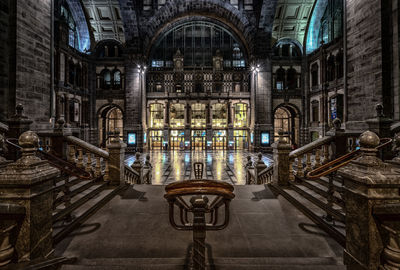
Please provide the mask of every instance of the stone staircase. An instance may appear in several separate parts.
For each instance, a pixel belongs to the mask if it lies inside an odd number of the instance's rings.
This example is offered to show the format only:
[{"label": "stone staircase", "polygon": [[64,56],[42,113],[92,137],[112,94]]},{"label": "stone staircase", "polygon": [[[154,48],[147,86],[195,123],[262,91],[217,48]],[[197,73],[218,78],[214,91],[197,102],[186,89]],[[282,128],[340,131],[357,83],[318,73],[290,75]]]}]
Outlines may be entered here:
[{"label": "stone staircase", "polygon": [[[322,270],[345,269],[342,260],[342,249],[335,241],[313,225],[311,221],[280,196],[276,197],[266,186],[235,186],[236,197],[231,203],[231,222],[225,230],[216,232],[208,232],[206,237],[208,269],[277,269]],[[164,186],[141,186],[135,185],[122,192],[86,221],[81,229],[77,230],[56,246],[56,255],[68,258],[76,258],[77,261],[62,265],[61,270],[106,269],[188,269],[191,240],[191,232],[175,231],[168,222],[168,205],[163,197]],[[312,233],[302,230],[301,226],[312,227],[316,232]],[[88,227],[97,225],[98,229],[88,232]]]}]

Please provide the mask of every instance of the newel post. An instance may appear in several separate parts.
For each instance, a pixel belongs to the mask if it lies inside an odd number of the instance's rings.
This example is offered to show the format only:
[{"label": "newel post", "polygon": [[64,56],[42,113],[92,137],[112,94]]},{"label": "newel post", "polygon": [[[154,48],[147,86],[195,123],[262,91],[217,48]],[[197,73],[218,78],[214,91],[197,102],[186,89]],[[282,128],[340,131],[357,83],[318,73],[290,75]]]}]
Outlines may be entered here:
[{"label": "newel post", "polygon": [[127,146],[124,142],[120,140],[119,134],[118,130],[115,135],[111,140],[107,147],[109,154],[109,177],[111,185],[123,185],[125,182],[124,176],[125,164],[124,165],[125,159],[125,150]]},{"label": "newel post", "polygon": [[[53,195],[53,180],[60,175],[59,170],[50,166],[48,162],[39,158],[35,155],[38,145],[39,139],[36,133],[28,131],[22,134],[19,138],[19,144],[22,148],[22,157],[14,163],[9,164],[0,171],[0,204],[4,206],[9,205],[15,209],[21,217],[14,225],[15,232],[9,240],[10,245],[14,246],[16,262],[29,261],[38,258],[44,258],[51,254],[53,250],[52,229]],[[4,229],[10,226],[11,216],[7,218],[0,218],[0,228]],[[20,211],[22,206],[25,211]]]},{"label": "newel post", "polygon": [[283,133],[281,130],[278,135],[280,135],[279,140],[272,145],[273,149],[274,167],[274,184],[281,186],[287,186],[289,183],[289,169],[291,165],[289,158],[289,155],[291,151],[291,146],[287,143],[287,139],[283,137]]},{"label": "newel post", "polygon": [[386,241],[380,224],[374,214],[374,208],[384,206],[390,203],[400,203],[400,178],[399,174],[392,165],[382,162],[377,156],[377,152],[376,148],[379,144],[380,138],[373,132],[367,131],[359,136],[361,155],[346,166],[338,170],[338,175],[342,177],[344,181],[344,200],[346,203],[346,245],[344,253],[344,260],[348,270],[355,270],[362,269],[375,270],[380,269],[383,249]]}]

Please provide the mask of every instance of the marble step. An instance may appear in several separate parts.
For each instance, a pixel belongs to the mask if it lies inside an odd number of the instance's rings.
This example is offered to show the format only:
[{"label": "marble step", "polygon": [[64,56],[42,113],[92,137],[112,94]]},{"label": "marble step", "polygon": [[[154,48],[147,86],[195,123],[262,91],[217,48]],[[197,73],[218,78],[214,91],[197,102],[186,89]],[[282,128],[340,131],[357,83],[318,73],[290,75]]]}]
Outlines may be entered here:
[{"label": "marble step", "polygon": [[[236,257],[221,257],[217,258],[213,258],[213,262],[208,269],[270,269],[274,270],[287,269],[310,270],[320,270],[318,269],[337,270],[346,269],[342,263],[341,258],[327,257],[254,257],[250,258]],[[94,259],[83,259],[74,264],[62,266],[61,270],[102,269],[160,269],[184,269],[187,262],[185,258],[98,258]]]}]

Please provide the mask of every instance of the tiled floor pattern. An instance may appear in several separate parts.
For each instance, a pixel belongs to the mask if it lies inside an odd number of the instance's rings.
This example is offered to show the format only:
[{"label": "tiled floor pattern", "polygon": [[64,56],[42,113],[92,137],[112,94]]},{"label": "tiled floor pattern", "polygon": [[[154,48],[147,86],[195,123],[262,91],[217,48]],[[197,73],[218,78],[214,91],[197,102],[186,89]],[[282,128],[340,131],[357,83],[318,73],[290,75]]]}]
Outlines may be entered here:
[{"label": "tiled floor pattern", "polygon": [[[194,179],[193,162],[201,162],[204,164],[203,179],[211,179],[225,181],[231,184],[238,185],[245,185],[245,171],[244,167],[247,162],[247,156],[252,156],[254,161],[258,161],[257,153],[245,151],[222,151],[214,150],[212,151],[153,151],[143,154],[141,158],[143,160],[148,153],[150,156],[150,161],[153,167],[153,174],[152,184],[157,185],[166,185],[172,182],[184,180]],[[272,165],[272,155],[263,155],[262,159],[268,166]],[[125,162],[130,166],[135,160],[135,155],[128,155]]]}]

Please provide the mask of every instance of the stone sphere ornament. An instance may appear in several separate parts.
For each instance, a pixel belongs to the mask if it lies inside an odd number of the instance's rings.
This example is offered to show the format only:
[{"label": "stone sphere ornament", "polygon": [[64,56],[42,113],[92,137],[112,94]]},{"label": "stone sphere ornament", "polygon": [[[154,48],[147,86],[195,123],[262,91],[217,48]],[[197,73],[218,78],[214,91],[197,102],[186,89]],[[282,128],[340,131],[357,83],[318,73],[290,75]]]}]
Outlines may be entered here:
[{"label": "stone sphere ornament", "polygon": [[378,135],[371,131],[366,131],[362,133],[359,138],[360,147],[366,149],[372,149],[376,148],[379,144],[380,143],[380,139]]},{"label": "stone sphere ornament", "polygon": [[39,144],[39,138],[37,134],[35,132],[31,131],[27,131],[23,133],[22,133],[19,138],[18,140],[19,144],[22,148],[37,148]]}]

